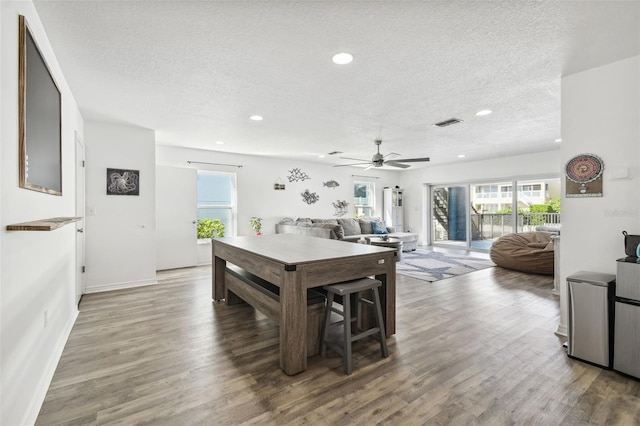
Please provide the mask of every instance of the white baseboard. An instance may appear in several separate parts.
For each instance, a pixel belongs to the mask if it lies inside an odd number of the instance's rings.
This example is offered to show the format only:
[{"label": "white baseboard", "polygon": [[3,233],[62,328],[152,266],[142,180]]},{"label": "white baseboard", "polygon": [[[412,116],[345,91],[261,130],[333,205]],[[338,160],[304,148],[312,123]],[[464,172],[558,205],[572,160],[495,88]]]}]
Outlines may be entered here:
[{"label": "white baseboard", "polygon": [[556,335],[564,337],[567,337],[567,328],[565,325],[559,324],[557,329],[555,333]]},{"label": "white baseboard", "polygon": [[116,290],[139,287],[157,284],[158,283],[156,279],[146,280],[133,281],[117,283],[104,284],[100,285],[93,285],[87,284],[84,293],[86,294],[102,292]]},{"label": "white baseboard", "polygon": [[56,369],[59,362],[65,346],[78,316],[79,312],[76,308],[57,342],[52,352],[29,405],[22,422],[19,424],[30,425],[35,424],[39,413],[54,375]]}]

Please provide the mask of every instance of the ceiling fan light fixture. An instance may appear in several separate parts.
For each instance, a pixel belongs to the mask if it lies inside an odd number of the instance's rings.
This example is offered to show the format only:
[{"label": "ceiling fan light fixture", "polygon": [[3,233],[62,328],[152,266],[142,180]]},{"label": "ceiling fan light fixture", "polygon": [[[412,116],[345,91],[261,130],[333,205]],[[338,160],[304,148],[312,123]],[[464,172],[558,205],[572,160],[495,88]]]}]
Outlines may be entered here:
[{"label": "ceiling fan light fixture", "polygon": [[334,55],[333,54],[332,60],[335,64],[339,65],[343,65],[350,64],[353,60],[353,55],[349,53],[345,52],[341,52]]}]

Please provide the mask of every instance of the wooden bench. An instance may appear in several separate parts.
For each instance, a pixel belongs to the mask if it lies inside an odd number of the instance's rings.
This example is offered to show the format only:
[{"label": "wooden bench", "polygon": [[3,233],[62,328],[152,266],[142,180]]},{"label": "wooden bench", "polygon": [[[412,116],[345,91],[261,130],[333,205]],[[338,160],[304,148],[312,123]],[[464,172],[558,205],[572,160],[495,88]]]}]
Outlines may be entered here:
[{"label": "wooden bench", "polygon": [[[279,287],[236,266],[228,263],[225,272],[226,294],[225,293],[226,304],[231,305],[246,302],[275,322],[280,325],[280,304]],[[309,288],[307,294],[307,357],[319,354],[325,308],[325,295]]]}]

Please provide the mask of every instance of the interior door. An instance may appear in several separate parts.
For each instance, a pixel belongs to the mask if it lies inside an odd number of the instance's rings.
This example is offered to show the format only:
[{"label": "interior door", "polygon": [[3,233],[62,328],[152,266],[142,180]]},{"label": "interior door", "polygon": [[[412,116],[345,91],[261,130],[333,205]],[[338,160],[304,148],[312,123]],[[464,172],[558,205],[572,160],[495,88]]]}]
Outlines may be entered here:
[{"label": "interior door", "polygon": [[198,264],[197,241],[197,227],[196,223],[197,207],[197,170],[188,168],[182,168],[159,166],[156,169],[156,200],[157,270],[161,270],[194,266]]},{"label": "interior door", "polygon": [[76,304],[79,304],[81,297],[84,292],[85,284],[84,280],[85,274],[85,193],[85,158],[84,147],[76,132],[75,156],[76,168],[76,217],[81,217],[80,221],[76,222]]}]

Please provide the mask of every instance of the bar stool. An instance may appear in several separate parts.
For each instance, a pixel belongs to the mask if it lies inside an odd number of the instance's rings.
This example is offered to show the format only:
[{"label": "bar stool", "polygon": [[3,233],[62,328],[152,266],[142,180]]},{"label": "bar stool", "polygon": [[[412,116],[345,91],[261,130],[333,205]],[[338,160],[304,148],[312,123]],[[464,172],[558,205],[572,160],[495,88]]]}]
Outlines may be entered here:
[{"label": "bar stool", "polygon": [[[370,278],[363,278],[332,285],[324,286],[328,296],[328,301],[325,313],[325,319],[321,349],[321,354],[325,357],[327,345],[342,356],[344,361],[344,371],[348,376],[352,371],[352,342],[370,336],[380,341],[382,357],[388,357],[388,352],[378,288],[381,287],[381,281]],[[366,330],[361,330],[361,304],[367,304],[374,307],[377,326]],[[343,345],[341,346],[328,340],[329,331],[330,327],[344,325]],[[342,311],[334,307],[333,303],[336,296],[343,296]],[[351,294],[355,294],[355,304],[357,308],[357,315],[352,318],[351,309]],[[331,312],[335,312],[344,318],[340,321],[330,324]],[[361,296],[359,292],[371,290],[374,300],[367,299]],[[352,334],[352,322],[356,322],[355,329],[360,333]]]}]

